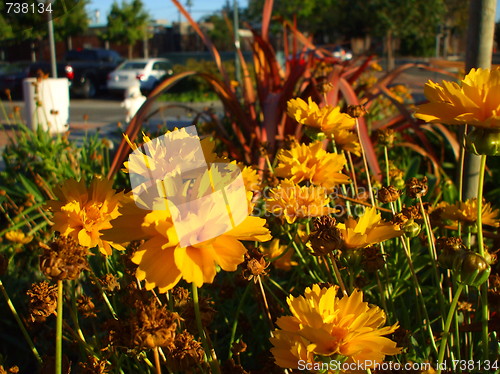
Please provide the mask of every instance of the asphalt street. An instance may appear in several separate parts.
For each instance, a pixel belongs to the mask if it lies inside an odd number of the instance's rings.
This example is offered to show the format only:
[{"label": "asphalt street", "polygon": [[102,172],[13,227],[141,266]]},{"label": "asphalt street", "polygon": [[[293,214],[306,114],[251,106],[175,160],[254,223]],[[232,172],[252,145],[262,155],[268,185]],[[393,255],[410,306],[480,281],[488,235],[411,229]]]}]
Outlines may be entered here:
[{"label": "asphalt street", "polygon": [[[69,110],[69,124],[89,123],[110,124],[124,123],[125,119],[125,110],[121,105],[120,99],[100,98],[95,99],[71,99]],[[222,112],[222,106],[219,102],[197,103],[188,103],[156,102],[153,106],[151,112],[153,121],[158,123],[179,120],[187,121],[199,112],[211,107],[216,112]],[[24,106],[24,101],[16,101],[11,103],[5,103],[7,112],[11,111],[13,107],[18,106],[23,110]]]}]

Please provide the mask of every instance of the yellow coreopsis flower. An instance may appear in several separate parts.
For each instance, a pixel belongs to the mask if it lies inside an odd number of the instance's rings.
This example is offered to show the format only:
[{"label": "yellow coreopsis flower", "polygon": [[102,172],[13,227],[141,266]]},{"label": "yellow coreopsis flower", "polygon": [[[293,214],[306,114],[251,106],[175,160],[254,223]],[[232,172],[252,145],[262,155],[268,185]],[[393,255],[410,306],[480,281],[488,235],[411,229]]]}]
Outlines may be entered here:
[{"label": "yellow coreopsis flower", "polygon": [[273,238],[268,246],[262,246],[261,249],[263,253],[267,256],[273,266],[277,269],[286,271],[290,270],[292,266],[296,266],[299,264],[291,259],[294,253],[293,247],[289,247],[288,249],[286,245],[280,245],[280,240],[277,238]]},{"label": "yellow coreopsis flower", "polygon": [[329,153],[322,148],[322,143],[318,141],[307,145],[294,142],[289,150],[280,150],[277,155],[278,165],[275,171],[276,175],[283,178],[288,178],[295,183],[299,183],[303,181],[309,181],[315,185],[325,187],[328,191],[339,184],[349,183],[349,178],[341,172],[346,162],[345,156],[334,153]]},{"label": "yellow coreopsis flower", "polygon": [[349,249],[357,249],[366,247],[396,237],[401,236],[405,233],[399,230],[399,226],[393,224],[382,220],[380,213],[377,212],[376,208],[372,207],[367,209],[363,215],[357,220],[349,216],[344,223],[339,223],[335,226],[340,229],[344,242],[344,248]]},{"label": "yellow coreopsis flower", "polygon": [[[148,291],[158,286],[159,292],[165,292],[173,288],[181,278],[200,287],[205,283],[212,283],[217,271],[217,266],[226,271],[235,271],[238,265],[244,261],[245,247],[240,241],[244,240],[259,241],[267,241],[272,239],[268,229],[264,227],[266,221],[260,217],[248,216],[242,222],[231,230],[194,245],[181,247],[171,213],[168,209],[162,210],[148,210],[138,208],[133,199],[129,198],[121,210],[122,215],[113,222],[113,229],[106,231],[106,237],[113,240],[129,241],[134,240],[146,240],[132,256],[132,261],[139,265],[136,274],[139,280],[145,280]],[[209,210],[211,219],[204,223],[205,232],[199,235],[210,236],[210,232],[218,223],[217,209],[225,212],[226,206],[215,207],[209,204],[200,208]]]},{"label": "yellow coreopsis flower", "polygon": [[269,190],[269,196],[266,200],[266,210],[274,215],[282,217],[289,223],[293,223],[296,219],[321,216],[336,212],[336,210],[327,206],[330,200],[327,196],[325,188],[314,186],[299,186],[290,180],[286,179],[281,182],[278,186]]},{"label": "yellow coreopsis flower", "polygon": [[[452,205],[443,206],[441,212],[441,218],[448,219],[455,221],[459,221],[466,224],[472,225],[476,223],[478,214],[477,198],[467,199],[464,203],[460,201]],[[490,203],[484,203],[482,206],[482,223],[491,226],[496,227],[500,227],[499,210],[497,209],[493,209]]]},{"label": "yellow coreopsis flower", "polygon": [[26,244],[32,241],[33,240],[33,236],[31,235],[27,235],[23,232],[20,230],[13,230],[6,233],[5,234],[5,238],[11,242],[16,243],[22,244]]},{"label": "yellow coreopsis flower", "polygon": [[500,128],[500,102],[498,98],[500,90],[500,69],[471,69],[465,78],[461,81],[461,85],[454,82],[442,81],[441,85],[430,81],[425,85],[424,93],[429,102],[419,106],[415,115],[416,117],[428,122],[438,122],[448,124],[465,124],[487,128]]},{"label": "yellow coreopsis flower", "polygon": [[118,210],[123,199],[123,193],[116,193],[112,186],[112,181],[104,179],[94,178],[88,189],[84,180],[77,181],[73,179],[66,180],[62,186],[53,190],[58,200],[49,201],[47,205],[54,213],[52,231],[58,231],[63,236],[69,236],[75,239],[81,245],[88,248],[98,246],[101,252],[106,255],[111,255],[112,247],[121,250],[126,249],[121,245],[101,238],[103,231],[112,227],[111,221],[120,215]]},{"label": "yellow coreopsis flower", "polygon": [[243,164],[239,165],[242,170],[241,171],[242,177],[247,191],[259,191],[261,188],[261,183],[262,181],[256,169],[251,166],[243,166]]},{"label": "yellow coreopsis flower", "polygon": [[331,139],[334,139],[336,145],[347,151],[360,155],[360,144],[356,133],[352,131],[356,120],[347,114],[340,111],[340,107],[327,105],[321,108],[309,97],[307,103],[300,98],[292,99],[287,103],[287,111],[288,115],[300,123],[318,129]]},{"label": "yellow coreopsis flower", "polygon": [[385,313],[379,308],[363,301],[363,292],[357,289],[349,296],[344,296],[341,300],[337,296],[338,287],[321,288],[316,284],[305,290],[304,296],[295,297],[289,296],[287,300],[292,316],[286,316],[278,318],[277,322],[279,329],[275,331],[274,337],[270,339],[274,347],[271,351],[278,365],[287,368],[299,368],[299,359],[304,363],[313,363],[313,358],[320,362],[322,355],[325,359],[334,355],[338,359],[338,355],[345,357],[346,362],[371,363],[372,367],[384,360],[386,355],[392,355],[400,353],[401,349],[397,347],[395,342],[383,336],[394,332],[399,327],[397,323],[391,326],[382,327],[386,321]]}]

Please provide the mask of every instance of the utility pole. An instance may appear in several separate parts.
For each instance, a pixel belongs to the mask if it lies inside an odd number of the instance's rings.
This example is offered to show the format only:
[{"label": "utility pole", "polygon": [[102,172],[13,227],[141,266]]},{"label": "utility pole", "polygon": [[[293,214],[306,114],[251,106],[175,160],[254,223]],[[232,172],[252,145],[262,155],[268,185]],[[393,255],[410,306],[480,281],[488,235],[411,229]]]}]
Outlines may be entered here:
[{"label": "utility pole", "polygon": [[[53,0],[38,0],[38,2],[44,4],[44,8],[47,14],[48,27],[49,47],[50,51],[51,69],[52,77],[57,78],[56,56],[55,49],[54,30],[53,26],[52,13],[52,6]],[[48,4],[49,6],[50,11],[47,11]]]},{"label": "utility pole", "polygon": [[236,49],[235,54],[235,67],[236,79],[241,85],[241,63],[239,57],[240,44],[239,33],[239,17],[238,4],[238,0],[233,0],[233,20],[234,40],[234,44]]},{"label": "utility pole", "polygon": [[[482,68],[486,69],[491,67],[491,61],[493,49],[496,5],[497,0],[471,0],[469,8],[469,19],[466,50],[466,74],[473,68]],[[479,174],[479,166],[481,157],[467,152],[465,156],[463,195],[464,199],[472,198],[477,196],[477,189]]]}]

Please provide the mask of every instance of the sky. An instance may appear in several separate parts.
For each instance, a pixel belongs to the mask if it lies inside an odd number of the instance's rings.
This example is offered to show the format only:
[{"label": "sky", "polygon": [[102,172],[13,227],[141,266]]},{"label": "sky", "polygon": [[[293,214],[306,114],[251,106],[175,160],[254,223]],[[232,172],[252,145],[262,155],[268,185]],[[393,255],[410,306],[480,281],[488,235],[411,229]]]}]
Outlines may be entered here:
[{"label": "sky", "polygon": [[[179,13],[176,6],[169,0],[142,0],[147,10],[153,19],[165,19],[169,22],[178,21],[179,17]],[[191,0],[192,4],[191,10],[190,12],[194,19],[197,20],[205,15],[210,14],[222,9],[227,0]],[[87,7],[90,17],[95,16],[95,11],[99,9],[99,23],[106,23],[107,15],[114,0],[91,0],[91,4]],[[240,7],[244,7],[248,6],[248,0],[238,0],[238,4]],[[187,0],[180,0],[181,4],[185,5]],[[229,0],[232,5],[234,0]],[[119,4],[123,0],[118,0]]]},{"label": "sky", "polygon": [[[165,19],[169,22],[176,21],[179,19],[179,12],[173,3],[169,0],[143,0],[146,8],[149,12],[153,19]],[[191,14],[195,20],[197,20],[205,15],[209,14],[222,9],[227,0],[191,0],[192,4],[191,10]],[[95,16],[96,9],[100,11],[99,23],[106,23],[107,15],[114,0],[91,0],[88,10],[91,16]],[[496,20],[500,20],[500,0],[497,0]],[[248,0],[238,0],[238,5],[245,8],[248,4]],[[186,0],[180,0],[183,5],[186,5]],[[231,4],[235,0],[229,0]],[[118,1],[120,4],[121,0]]]}]

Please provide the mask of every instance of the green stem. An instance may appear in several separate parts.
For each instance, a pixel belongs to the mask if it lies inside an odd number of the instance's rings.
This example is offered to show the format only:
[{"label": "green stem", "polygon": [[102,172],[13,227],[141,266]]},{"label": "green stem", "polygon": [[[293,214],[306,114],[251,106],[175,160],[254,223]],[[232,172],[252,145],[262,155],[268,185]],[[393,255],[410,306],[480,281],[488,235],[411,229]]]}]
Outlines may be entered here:
[{"label": "green stem", "polygon": [[[464,285],[460,284],[455,292],[453,299],[451,303],[447,318],[444,326],[443,335],[440,344],[437,362],[440,366],[443,362],[444,356],[446,350],[447,342],[452,321],[453,321],[455,314],[456,307],[460,296],[463,289]],[[438,369],[437,374],[440,374],[442,370],[441,365]]]},{"label": "green stem", "polygon": [[[482,205],[485,172],[487,155],[481,155],[478,183],[477,202],[477,228],[478,250],[479,254],[484,257],[485,252],[484,247],[483,229],[482,220]],[[488,325],[489,315],[487,294],[488,288],[488,282],[486,282],[480,286],[481,304],[481,312],[482,334],[482,343],[483,349],[482,356],[483,360],[487,360],[489,356],[489,340]]]},{"label": "green stem", "polygon": [[389,161],[387,145],[383,147],[384,151],[385,165],[386,172],[387,186],[390,186],[390,174]]},{"label": "green stem", "polygon": [[154,356],[155,366],[156,374],[160,374],[162,373],[161,368],[160,359],[159,354],[158,347],[155,347],[153,351],[154,351]]},{"label": "green stem", "polygon": [[356,120],[356,126],[358,137],[360,143],[360,147],[364,166],[366,175],[367,177],[367,184],[368,186],[370,199],[372,206],[376,206],[371,183],[370,172],[367,161],[365,152],[364,151],[364,145],[361,137],[361,133],[359,123],[357,117]]},{"label": "green stem", "polygon": [[299,257],[300,261],[305,265],[309,273],[312,278],[319,282],[323,281],[319,275],[310,267],[308,262],[305,259],[299,247],[289,231],[287,231],[287,235],[296,253]]},{"label": "green stem", "polygon": [[335,275],[339,284],[340,288],[342,292],[345,296],[348,296],[348,292],[347,291],[344,283],[342,278],[334,256],[333,253],[330,253],[330,258],[332,262],[332,266],[334,270]]},{"label": "green stem", "polygon": [[[429,317],[426,305],[420,285],[416,273],[413,263],[411,253],[409,247],[409,239],[407,238],[401,237],[401,240],[410,270],[412,281],[413,281],[418,302],[420,302],[420,306],[424,314],[424,318],[429,336],[431,345],[434,351],[437,353],[437,348],[432,328],[431,321]],[[405,241],[408,240],[408,243]]]},{"label": "green stem", "polygon": [[195,313],[196,322],[205,352],[207,357],[213,373],[220,374],[220,368],[217,359],[214,359],[214,353],[210,347],[207,340],[207,336],[205,335],[205,331],[202,324],[201,317],[200,309],[199,305],[198,288],[193,282],[192,285],[192,294]]},{"label": "green stem", "polygon": [[56,331],[56,337],[55,360],[55,374],[62,374],[62,337],[63,315],[63,281],[58,279],[57,288],[58,293],[57,300],[57,308]]},{"label": "green stem", "polygon": [[437,293],[438,297],[438,300],[441,311],[442,319],[445,315],[445,308],[444,293],[442,285],[438,271],[437,258],[437,252],[435,247],[435,243],[429,217],[427,213],[424,208],[422,199],[420,196],[418,197],[421,213],[424,221],[427,237],[429,253],[431,259],[432,267],[432,271],[435,283],[439,290]]},{"label": "green stem", "polygon": [[231,348],[235,338],[238,322],[238,317],[241,312],[242,311],[244,302],[249,291],[251,287],[251,283],[248,283],[247,287],[246,287],[244,292],[239,301],[237,309],[235,313],[235,315],[231,330],[231,335],[229,345],[228,359],[232,357],[232,352]]},{"label": "green stem", "polygon": [[42,364],[42,360],[22,321],[17,312],[1,280],[0,281],[0,289],[3,295],[6,300],[7,304],[17,323],[22,332],[22,333],[32,352],[39,364]]},{"label": "green stem", "polygon": [[486,155],[482,155],[481,158],[480,163],[479,178],[478,182],[477,203],[477,230],[478,244],[479,254],[484,257],[484,247],[482,223],[482,206],[483,192],[484,178],[486,162]]}]

